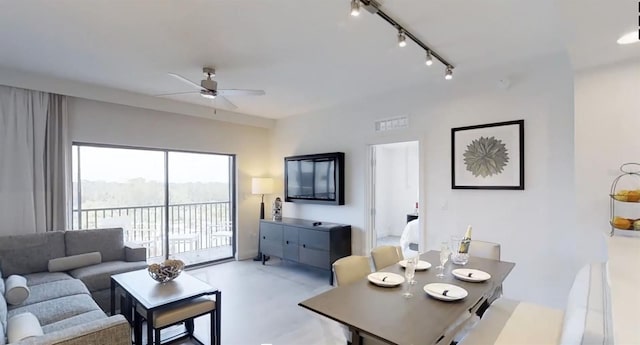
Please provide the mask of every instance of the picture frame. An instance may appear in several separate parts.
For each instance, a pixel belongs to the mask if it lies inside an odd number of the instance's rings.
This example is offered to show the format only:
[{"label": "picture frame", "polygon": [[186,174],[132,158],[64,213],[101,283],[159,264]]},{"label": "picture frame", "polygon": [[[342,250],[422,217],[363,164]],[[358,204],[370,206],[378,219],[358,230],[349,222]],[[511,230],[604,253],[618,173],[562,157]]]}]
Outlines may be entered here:
[{"label": "picture frame", "polygon": [[451,129],[451,189],[481,189],[504,190],[525,190],[524,120],[509,121],[454,128]]}]

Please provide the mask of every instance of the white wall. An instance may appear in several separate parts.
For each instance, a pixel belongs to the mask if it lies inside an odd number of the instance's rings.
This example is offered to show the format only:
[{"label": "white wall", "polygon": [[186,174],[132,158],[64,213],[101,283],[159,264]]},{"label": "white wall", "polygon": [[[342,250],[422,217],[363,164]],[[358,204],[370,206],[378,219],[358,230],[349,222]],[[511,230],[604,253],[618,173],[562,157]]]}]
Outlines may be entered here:
[{"label": "white wall", "polygon": [[376,146],[376,196],[376,203],[375,224],[376,236],[379,238],[387,236],[401,236],[406,223],[406,215],[414,212],[415,204],[418,200],[419,190],[419,171],[418,142],[405,142]]},{"label": "white wall", "polygon": [[[577,251],[580,262],[585,262],[604,259],[605,252],[601,233],[610,231],[609,220],[609,190],[613,180],[620,174],[619,165],[628,162],[640,163],[640,62],[635,61],[581,71],[575,75],[575,180],[577,204],[577,227],[580,237],[586,239],[579,241]],[[635,218],[640,218],[640,205],[635,205]],[[640,188],[640,183],[636,182],[635,188]]]},{"label": "white wall", "polygon": [[[353,251],[360,254],[365,252],[367,145],[400,141],[420,140],[420,154],[421,217],[428,249],[436,249],[436,244],[454,234],[462,234],[469,223],[474,226],[473,238],[499,242],[503,247],[503,259],[518,263],[505,283],[505,295],[558,307],[563,307],[575,271],[574,244],[582,239],[575,236],[573,165],[573,77],[567,56],[553,56],[476,75],[465,75],[462,67],[452,82],[433,81],[431,85],[421,85],[309,114],[304,114],[278,121],[274,133],[272,169],[274,176],[282,176],[282,157],[295,154],[341,151],[346,152],[346,206],[303,205],[286,203],[283,211],[285,216],[347,223],[353,226]],[[517,119],[525,119],[526,190],[520,191],[451,190],[450,185],[450,128]],[[409,114],[411,128],[382,134],[374,133],[374,119]],[[510,75],[513,81],[511,89],[505,90],[496,87],[497,79]]]},{"label": "white wall", "polygon": [[269,168],[269,130],[267,129],[204,119],[200,118],[78,98],[69,98],[70,137],[72,141],[91,143],[112,144],[156,148],[165,148],[217,153],[236,154],[237,177],[238,213],[237,230],[238,228],[237,255],[240,259],[252,257],[257,253],[257,235],[260,198],[251,194],[251,185],[250,181],[252,176],[266,176]]}]

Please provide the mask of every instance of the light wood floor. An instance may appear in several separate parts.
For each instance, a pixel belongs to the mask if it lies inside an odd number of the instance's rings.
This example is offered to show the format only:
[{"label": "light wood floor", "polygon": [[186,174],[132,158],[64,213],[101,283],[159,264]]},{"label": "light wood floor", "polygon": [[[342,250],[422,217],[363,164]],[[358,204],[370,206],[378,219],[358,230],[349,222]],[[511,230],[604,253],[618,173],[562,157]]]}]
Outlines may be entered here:
[{"label": "light wood floor", "polygon": [[[265,267],[259,262],[250,261],[230,262],[188,271],[192,275],[208,282],[222,291],[222,345],[259,345],[263,344],[284,345],[345,344],[344,335],[340,327],[332,321],[323,319],[318,315],[298,306],[299,302],[331,288],[328,273],[272,258]],[[195,333],[205,344],[209,344],[209,317],[205,316],[196,320]],[[189,340],[179,340],[170,344],[197,344]]]}]

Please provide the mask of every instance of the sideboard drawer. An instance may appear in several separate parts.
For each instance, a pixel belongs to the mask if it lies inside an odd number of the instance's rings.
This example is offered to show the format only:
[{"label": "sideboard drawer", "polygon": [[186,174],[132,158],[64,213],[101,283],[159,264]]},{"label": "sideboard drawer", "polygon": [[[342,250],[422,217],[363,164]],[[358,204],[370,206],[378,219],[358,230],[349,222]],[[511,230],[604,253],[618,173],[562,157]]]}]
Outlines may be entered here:
[{"label": "sideboard drawer", "polygon": [[306,230],[308,229],[299,229],[299,242],[302,247],[309,248],[324,250],[328,251],[330,247],[330,232],[324,231]]},{"label": "sideboard drawer", "polygon": [[284,237],[285,243],[298,243],[298,234],[301,229],[296,227],[286,226],[284,226]]},{"label": "sideboard drawer", "polygon": [[311,248],[299,247],[299,262],[323,269],[331,269],[330,254],[328,251],[313,249]]},{"label": "sideboard drawer", "polygon": [[261,240],[273,241],[275,242],[282,243],[283,239],[283,226],[264,222],[260,222],[260,232]]},{"label": "sideboard drawer", "polygon": [[260,252],[265,255],[270,255],[278,257],[283,257],[283,247],[282,242],[279,242],[267,240],[261,240],[260,243]]},{"label": "sideboard drawer", "polygon": [[299,261],[299,248],[297,243],[296,243],[285,241],[284,248],[284,252],[283,254],[285,259],[297,262]]}]

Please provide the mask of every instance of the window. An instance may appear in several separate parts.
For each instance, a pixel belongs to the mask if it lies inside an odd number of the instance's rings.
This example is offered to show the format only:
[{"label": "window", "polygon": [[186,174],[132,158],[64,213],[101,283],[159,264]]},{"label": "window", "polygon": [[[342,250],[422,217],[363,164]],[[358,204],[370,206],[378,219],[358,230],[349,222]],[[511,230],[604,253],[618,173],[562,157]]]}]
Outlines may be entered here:
[{"label": "window", "polygon": [[231,155],[82,144],[75,143],[73,149],[73,229],[90,229],[112,227],[123,227],[125,242],[136,243],[146,247],[150,261],[161,261],[168,257],[181,259],[188,265],[230,258],[235,255],[235,189],[235,156]]}]

